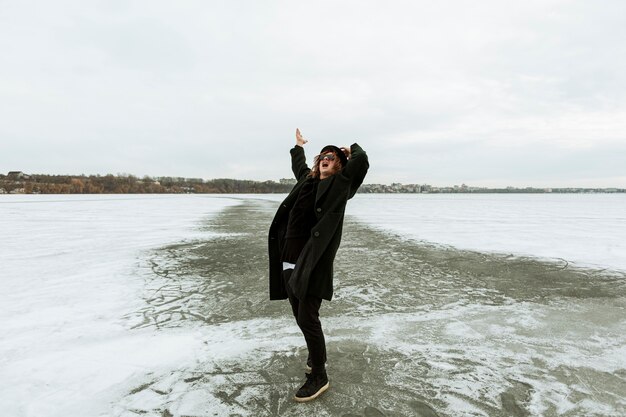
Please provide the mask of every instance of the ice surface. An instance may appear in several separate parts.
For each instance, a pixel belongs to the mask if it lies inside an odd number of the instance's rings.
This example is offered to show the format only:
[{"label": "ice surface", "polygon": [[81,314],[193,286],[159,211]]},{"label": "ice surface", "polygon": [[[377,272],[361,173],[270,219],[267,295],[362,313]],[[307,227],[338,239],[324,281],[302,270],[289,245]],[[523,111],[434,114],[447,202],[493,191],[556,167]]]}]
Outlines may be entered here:
[{"label": "ice surface", "polygon": [[225,207],[238,204],[237,200],[217,197],[195,196],[30,196],[3,196],[0,200],[0,227],[2,234],[0,245],[0,279],[4,296],[0,308],[0,400],[4,414],[14,416],[79,416],[100,415],[117,392],[116,385],[135,373],[151,372],[193,359],[202,340],[185,331],[159,332],[148,330],[130,332],[121,317],[142,305],[143,278],[136,273],[136,264],[146,250],[172,242],[210,239],[218,234],[205,229],[202,222]]},{"label": "ice surface", "polygon": [[371,225],[415,240],[448,245],[464,249],[549,258],[560,258],[585,266],[626,270],[626,194],[357,194],[348,206],[347,213]]},{"label": "ice surface", "polygon": [[[4,414],[17,417],[44,416],[298,416],[304,413],[320,416],[432,416],[621,415],[626,410],[624,380],[626,366],[623,276],[591,270],[571,270],[561,264],[499,257],[411,243],[415,204],[423,196],[358,196],[350,202],[342,244],[336,260],[335,299],[322,305],[322,321],[327,336],[331,389],[315,404],[297,405],[289,398],[302,382],[306,353],[301,335],[284,301],[267,301],[266,229],[281,196],[239,196],[8,196],[0,198],[0,226],[4,234],[0,249],[0,281],[6,294],[0,307],[0,399]],[[481,227],[518,248],[525,247],[520,222],[508,237],[488,220],[512,217],[503,214],[499,217],[484,215]],[[591,241],[611,240],[612,232],[580,224],[581,231],[602,230]],[[443,210],[451,201],[438,201],[436,210]],[[612,208],[606,219],[620,220]],[[537,227],[533,239],[544,238]],[[398,239],[386,231],[398,233],[406,239]],[[561,228],[571,230],[574,220]],[[474,217],[457,213],[458,219]]]}]

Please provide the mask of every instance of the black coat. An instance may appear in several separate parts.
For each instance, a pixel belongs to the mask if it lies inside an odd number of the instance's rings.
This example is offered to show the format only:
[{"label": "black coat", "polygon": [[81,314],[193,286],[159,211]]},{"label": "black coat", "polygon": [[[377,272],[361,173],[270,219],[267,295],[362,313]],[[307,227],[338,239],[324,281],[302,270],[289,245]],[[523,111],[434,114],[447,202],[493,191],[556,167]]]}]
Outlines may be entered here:
[{"label": "black coat", "polygon": [[[315,202],[315,211],[318,221],[311,231],[311,235],[304,247],[297,261],[289,282],[296,297],[301,298],[311,295],[331,300],[333,292],[333,261],[340,244],[345,207],[348,199],[352,198],[363,181],[369,167],[367,155],[357,143],[351,145],[351,157],[345,167],[338,173],[319,182]],[[307,166],[303,148],[296,145],[291,151],[292,167],[297,183],[278,209],[269,230],[269,294],[271,300],[288,298],[282,277],[281,249],[283,245],[290,211],[297,199],[301,188],[311,169]]]}]

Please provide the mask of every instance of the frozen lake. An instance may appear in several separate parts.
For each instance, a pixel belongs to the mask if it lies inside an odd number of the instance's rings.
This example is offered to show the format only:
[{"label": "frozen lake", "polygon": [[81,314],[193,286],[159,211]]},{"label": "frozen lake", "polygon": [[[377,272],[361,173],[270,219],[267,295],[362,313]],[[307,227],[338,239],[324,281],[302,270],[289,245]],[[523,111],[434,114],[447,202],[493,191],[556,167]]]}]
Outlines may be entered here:
[{"label": "frozen lake", "polygon": [[379,229],[392,231],[402,236],[420,241],[449,245],[462,249],[550,258],[559,258],[585,266],[626,270],[626,194],[387,194],[358,194],[349,208],[349,213]]},{"label": "frozen lake", "polygon": [[0,398],[5,414],[13,416],[209,416],[217,415],[426,416],[624,415],[626,411],[626,320],[626,246],[625,195],[367,195],[359,194],[349,203],[342,245],[336,261],[336,296],[322,307],[322,319],[328,336],[330,391],[313,404],[297,405],[290,398],[303,379],[302,363],[306,358],[300,333],[290,317],[287,303],[267,301],[266,231],[281,195],[181,196],[0,196],[0,226],[4,235],[0,245],[0,280],[7,295],[0,308]]}]

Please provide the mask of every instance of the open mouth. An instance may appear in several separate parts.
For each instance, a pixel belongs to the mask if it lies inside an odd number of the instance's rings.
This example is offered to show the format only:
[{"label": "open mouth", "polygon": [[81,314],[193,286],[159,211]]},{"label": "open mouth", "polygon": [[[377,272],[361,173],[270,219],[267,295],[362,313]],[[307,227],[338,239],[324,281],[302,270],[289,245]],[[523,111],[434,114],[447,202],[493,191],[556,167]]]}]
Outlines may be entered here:
[{"label": "open mouth", "polygon": [[322,168],[328,168],[329,164],[328,162],[323,162],[321,165]]}]

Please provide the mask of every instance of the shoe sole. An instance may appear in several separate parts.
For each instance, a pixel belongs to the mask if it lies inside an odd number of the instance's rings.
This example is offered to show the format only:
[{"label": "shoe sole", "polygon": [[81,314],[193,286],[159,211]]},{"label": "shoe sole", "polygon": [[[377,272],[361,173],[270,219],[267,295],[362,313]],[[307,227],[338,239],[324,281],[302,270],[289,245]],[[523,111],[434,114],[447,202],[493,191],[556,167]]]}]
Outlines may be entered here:
[{"label": "shoe sole", "polygon": [[300,397],[294,396],[295,401],[301,403],[311,401],[315,399],[319,396],[329,388],[329,382],[327,382],[324,386],[319,389],[316,393],[308,397]]}]

